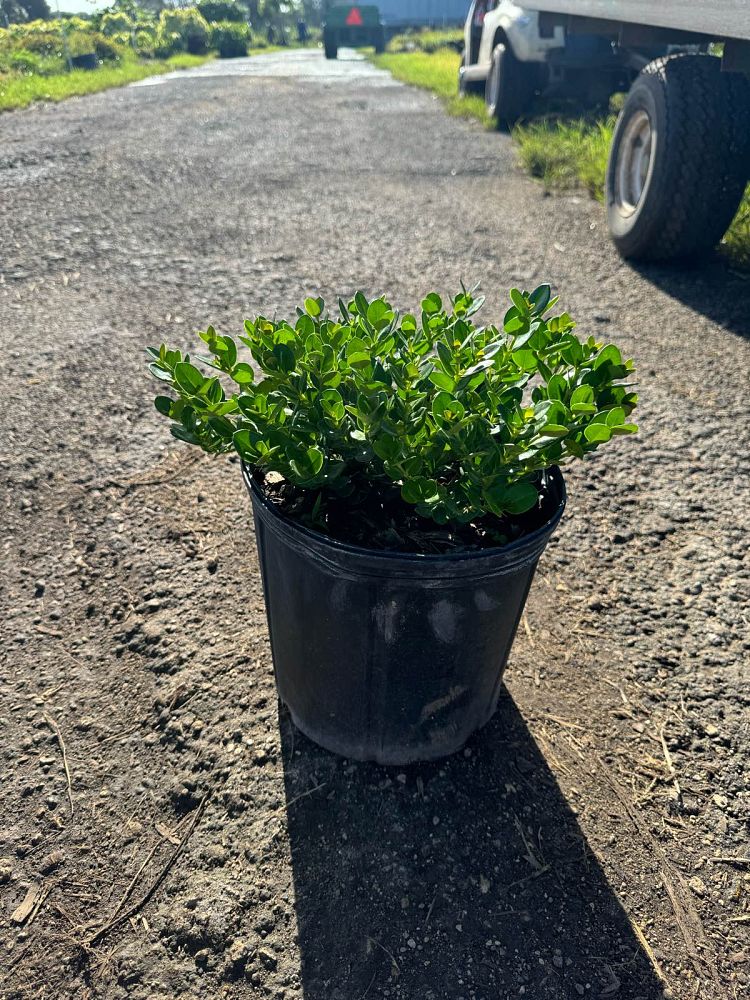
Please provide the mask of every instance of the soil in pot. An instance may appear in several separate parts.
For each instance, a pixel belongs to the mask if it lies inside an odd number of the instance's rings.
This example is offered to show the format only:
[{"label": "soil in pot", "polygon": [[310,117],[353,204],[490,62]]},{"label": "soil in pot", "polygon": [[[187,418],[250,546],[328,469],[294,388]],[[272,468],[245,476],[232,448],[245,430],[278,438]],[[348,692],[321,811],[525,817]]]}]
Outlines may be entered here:
[{"label": "soil in pot", "polygon": [[524,514],[499,516],[488,514],[461,525],[438,525],[431,519],[419,516],[413,505],[403,501],[398,486],[386,481],[375,490],[369,481],[357,486],[353,495],[344,497],[330,493],[316,510],[316,494],[299,488],[277,476],[254,475],[259,488],[279,514],[327,537],[354,546],[392,552],[431,554],[468,552],[497,548],[522,539],[543,527],[556,510],[555,491],[546,475],[540,475],[536,483],[540,496],[538,505]]}]

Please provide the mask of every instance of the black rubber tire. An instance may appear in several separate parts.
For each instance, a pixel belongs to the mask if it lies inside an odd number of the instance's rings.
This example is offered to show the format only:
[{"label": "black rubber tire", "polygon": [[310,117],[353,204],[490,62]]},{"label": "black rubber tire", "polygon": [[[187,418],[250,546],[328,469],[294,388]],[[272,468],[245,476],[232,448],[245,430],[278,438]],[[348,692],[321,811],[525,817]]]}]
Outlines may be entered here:
[{"label": "black rubber tire", "polygon": [[336,38],[324,32],[323,40],[324,44],[324,53],[326,59],[337,59],[337,54],[338,48]]},{"label": "black rubber tire", "polygon": [[[721,239],[736,213],[750,174],[750,82],[743,75],[720,72],[720,60],[712,56],[685,54],[658,59],[649,64],[635,80],[616,125],[607,167],[606,200],[610,232],[617,249],[625,258],[647,261],[697,257],[711,250]],[[617,202],[617,178],[627,126],[636,114],[643,111],[648,115],[654,137],[646,184],[634,211],[626,212]]]},{"label": "black rubber tire", "polygon": [[381,54],[385,52],[386,48],[385,29],[382,27],[376,32],[374,44],[376,54]]},{"label": "black rubber tire", "polygon": [[500,43],[493,49],[491,68],[485,84],[485,103],[489,116],[495,121],[497,129],[507,129],[516,123],[527,111],[533,99],[537,76],[536,67],[523,63],[516,58],[510,45]]},{"label": "black rubber tire", "polygon": [[484,81],[467,81],[464,77],[461,71],[465,66],[465,50],[461,51],[461,62],[458,73],[458,94],[463,97],[474,94],[479,95],[484,94],[485,85]]}]

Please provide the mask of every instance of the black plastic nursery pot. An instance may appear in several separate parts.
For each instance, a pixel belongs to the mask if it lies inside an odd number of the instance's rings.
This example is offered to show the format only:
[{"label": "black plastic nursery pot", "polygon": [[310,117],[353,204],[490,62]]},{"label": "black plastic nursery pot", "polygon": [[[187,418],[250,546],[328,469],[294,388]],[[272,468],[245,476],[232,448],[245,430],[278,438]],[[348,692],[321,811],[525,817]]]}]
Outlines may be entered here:
[{"label": "black plastic nursery pot", "polygon": [[95,52],[71,56],[71,63],[74,68],[89,70],[94,70],[98,68],[98,59]]},{"label": "black plastic nursery pot", "polygon": [[312,531],[283,515],[270,502],[246,465],[242,472],[252,499],[277,689],[296,726],[312,740],[330,751],[353,759],[400,765],[447,756],[460,748],[475,731],[487,723],[496,709],[503,673],[539,559],[562,515],[566,500],[564,480],[558,467],[548,471],[548,519],[538,530],[504,547],[456,554],[427,555],[382,551],[346,544]]}]

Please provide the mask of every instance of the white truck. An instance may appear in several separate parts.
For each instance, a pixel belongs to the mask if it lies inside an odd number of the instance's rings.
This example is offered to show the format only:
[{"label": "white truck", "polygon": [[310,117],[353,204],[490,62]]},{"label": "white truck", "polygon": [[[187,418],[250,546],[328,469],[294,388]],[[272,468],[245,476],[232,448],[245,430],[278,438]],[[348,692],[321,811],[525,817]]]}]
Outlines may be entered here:
[{"label": "white truck", "polygon": [[592,86],[611,87],[620,72],[633,82],[614,132],[606,176],[606,204],[611,235],[622,256],[646,261],[696,257],[716,245],[733,219],[750,176],[750,2],[743,0],[601,0],[525,0],[524,8],[499,0],[474,0],[469,11],[459,85],[463,91],[483,87],[489,108],[500,122],[511,123],[526,112],[533,97],[558,73],[574,73],[576,65]]},{"label": "white truck", "polygon": [[459,72],[459,91],[484,94],[489,113],[500,128],[510,127],[528,111],[535,96],[551,92],[593,100],[603,100],[616,91],[628,88],[632,80],[656,52],[621,51],[595,35],[569,35],[561,25],[550,31],[541,31],[540,14],[508,0],[473,0],[464,27],[464,44]]}]

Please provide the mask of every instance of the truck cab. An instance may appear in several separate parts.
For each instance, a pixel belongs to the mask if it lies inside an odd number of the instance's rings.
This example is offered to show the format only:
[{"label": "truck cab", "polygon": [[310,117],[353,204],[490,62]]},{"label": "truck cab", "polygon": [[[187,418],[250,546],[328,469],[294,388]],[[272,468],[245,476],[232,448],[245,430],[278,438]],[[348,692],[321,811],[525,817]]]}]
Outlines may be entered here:
[{"label": "truck cab", "polygon": [[625,50],[596,35],[577,32],[571,35],[560,25],[547,26],[539,13],[507,0],[473,0],[464,26],[464,47],[459,73],[459,93],[483,93],[489,114],[501,128],[512,125],[529,110],[536,95],[542,92],[581,99],[589,103],[603,102],[618,89],[627,89],[635,75],[648,61],[632,50]]},{"label": "truck cab", "polygon": [[510,43],[516,58],[522,62],[543,63],[548,52],[552,49],[565,47],[564,29],[556,28],[549,37],[542,37],[539,28],[539,15],[507,0],[473,0],[464,27],[464,54],[460,74],[465,83],[475,83],[484,85],[490,72],[493,52],[498,43]]}]

